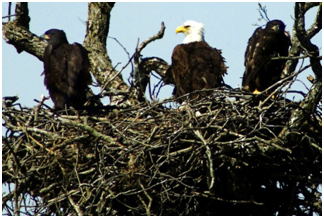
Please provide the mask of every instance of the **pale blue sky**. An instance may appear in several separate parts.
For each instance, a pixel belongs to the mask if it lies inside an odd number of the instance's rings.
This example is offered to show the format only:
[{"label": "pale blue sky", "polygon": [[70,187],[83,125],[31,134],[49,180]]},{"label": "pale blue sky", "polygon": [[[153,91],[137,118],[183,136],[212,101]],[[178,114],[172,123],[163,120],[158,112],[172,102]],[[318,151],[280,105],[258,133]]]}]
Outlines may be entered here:
[{"label": "pale blue sky", "polygon": [[[205,40],[212,46],[222,50],[226,63],[229,68],[224,82],[233,87],[241,86],[241,80],[244,70],[244,54],[248,40],[256,28],[253,24],[264,25],[265,21],[258,21],[259,15],[257,2],[243,3],[224,3],[220,2],[198,3],[127,3],[121,2],[116,4],[111,13],[109,36],[117,38],[122,45],[127,49],[131,56],[134,51],[138,40],[143,41],[155,34],[160,29],[160,25],[163,20],[166,28],[164,37],[148,45],[142,52],[143,57],[157,56],[170,63],[173,48],[184,40],[184,35],[175,33],[176,27],[183,24],[187,20],[194,20],[205,24]],[[9,45],[2,39],[2,96],[10,96],[18,94],[20,104],[31,107],[37,104],[32,99],[40,99],[41,93],[48,97],[48,91],[44,88],[43,79],[40,75],[43,71],[43,63],[36,58],[24,52],[19,55],[11,44]],[[47,30],[53,28],[63,29],[66,33],[70,43],[76,42],[83,43],[86,27],[84,23],[87,19],[87,3],[29,3],[29,11],[31,19],[30,30],[37,35],[41,35]],[[286,25],[286,30],[292,32],[294,9],[294,2],[285,3],[277,2],[268,3],[264,2],[261,4],[267,7],[269,19],[281,19]],[[117,70],[123,67],[128,61],[128,57],[122,48],[112,39],[108,38],[107,43],[108,53],[114,66],[120,61]],[[158,98],[163,99],[171,96],[173,87],[168,85],[162,89]],[[316,12],[314,8],[305,21],[308,28],[313,21]],[[312,72],[309,70],[299,76],[300,80],[305,82],[306,86],[310,87],[310,83],[306,80],[306,76]],[[322,36],[321,32],[312,41],[320,47],[321,52]],[[125,82],[128,78],[131,70],[128,66],[122,73]],[[2,16],[7,15],[8,3],[2,3]],[[299,82],[292,88],[305,91],[305,87]],[[46,104],[53,106],[52,100],[47,100]],[[157,84],[156,79],[151,85]],[[95,93],[100,92],[96,88]],[[15,5],[13,5],[13,14]]]}]

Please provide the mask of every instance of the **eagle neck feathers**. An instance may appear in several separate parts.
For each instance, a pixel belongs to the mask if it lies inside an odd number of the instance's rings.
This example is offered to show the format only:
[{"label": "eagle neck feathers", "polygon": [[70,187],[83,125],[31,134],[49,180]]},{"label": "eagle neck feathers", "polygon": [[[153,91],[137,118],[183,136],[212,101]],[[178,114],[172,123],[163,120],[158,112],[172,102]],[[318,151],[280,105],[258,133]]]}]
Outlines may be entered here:
[{"label": "eagle neck feathers", "polygon": [[200,34],[193,34],[187,35],[183,41],[183,44],[187,44],[189,43],[196,42],[205,41],[204,38],[203,31],[202,31],[200,32],[198,33]]}]

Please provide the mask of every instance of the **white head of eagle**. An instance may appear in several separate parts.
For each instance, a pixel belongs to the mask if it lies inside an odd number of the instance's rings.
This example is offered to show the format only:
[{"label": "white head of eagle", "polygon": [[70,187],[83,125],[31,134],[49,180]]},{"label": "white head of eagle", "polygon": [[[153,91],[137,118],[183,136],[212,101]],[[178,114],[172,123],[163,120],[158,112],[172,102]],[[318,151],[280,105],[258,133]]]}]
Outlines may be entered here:
[{"label": "white head of eagle", "polygon": [[189,20],[190,21],[186,21],[182,26],[180,26],[176,29],[176,33],[184,33],[186,36],[184,40],[183,39],[183,44],[187,44],[193,42],[205,41],[204,40],[204,25],[195,21]]},{"label": "white head of eagle", "polygon": [[204,24],[190,20],[187,21],[176,29],[176,34],[181,32],[185,34],[185,38],[183,43],[176,45],[172,53],[172,63],[168,69],[165,78],[166,84],[171,83],[175,85],[173,93],[177,102],[181,103],[186,100],[180,97],[188,93],[190,99],[196,99],[213,93],[210,91],[191,93],[197,90],[210,89],[216,88],[221,86],[224,84],[223,77],[227,70],[224,59],[221,54],[221,51],[210,46],[204,39]]}]

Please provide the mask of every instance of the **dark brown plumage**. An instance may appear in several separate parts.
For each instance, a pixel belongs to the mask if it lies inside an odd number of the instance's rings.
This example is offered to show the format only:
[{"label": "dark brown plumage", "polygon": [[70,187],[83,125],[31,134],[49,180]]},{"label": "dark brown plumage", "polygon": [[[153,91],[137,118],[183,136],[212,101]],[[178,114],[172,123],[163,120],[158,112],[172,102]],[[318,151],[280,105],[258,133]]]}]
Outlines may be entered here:
[{"label": "dark brown plumage", "polygon": [[[185,94],[198,90],[215,88],[221,86],[223,83],[223,76],[226,72],[227,68],[224,63],[224,59],[221,55],[221,51],[213,48],[206,43],[203,38],[203,24],[192,21],[188,21],[182,26],[177,28],[176,33],[181,32],[185,33],[186,37],[183,44],[178,45],[174,48],[172,56],[172,63],[167,72],[167,76],[173,78],[175,86],[173,93],[176,98]],[[196,98],[200,96],[210,94],[207,92],[199,92],[188,96],[192,99]],[[177,101],[181,103],[185,99],[178,99]]]},{"label": "dark brown plumage", "polygon": [[[211,47],[204,41],[194,42],[186,44],[177,45],[174,50],[172,56],[172,64],[168,70],[172,75],[175,82],[175,88],[173,94],[177,97],[181,96],[185,94],[190,93],[196,90],[209,89],[215,88],[221,86],[223,83],[223,76],[226,71],[226,67],[222,56],[220,51]],[[198,93],[190,95],[190,99],[195,98],[202,94],[208,94],[206,93]],[[182,102],[181,98],[179,101]]]},{"label": "dark brown plumage", "polygon": [[86,101],[86,94],[88,87],[92,82],[91,76],[89,72],[89,62],[87,50],[81,45],[77,43],[69,44],[64,31],[55,29],[50,29],[41,37],[48,41],[48,45],[45,49],[44,56],[44,72],[45,76],[44,83],[49,91],[50,96],[54,103],[54,110],[62,110],[71,106],[72,106],[76,109],[81,109]]},{"label": "dark brown plumage", "polygon": [[285,32],[285,26],[283,22],[279,20],[273,20],[268,22],[264,30],[260,27],[256,29],[252,36],[249,40],[247,48],[245,54],[245,71],[243,76],[242,89],[246,91],[257,93],[266,89],[275,83],[280,80],[280,76],[285,67],[286,60],[271,60],[271,58],[276,57],[284,57],[288,56],[289,46],[291,46],[290,38]]}]

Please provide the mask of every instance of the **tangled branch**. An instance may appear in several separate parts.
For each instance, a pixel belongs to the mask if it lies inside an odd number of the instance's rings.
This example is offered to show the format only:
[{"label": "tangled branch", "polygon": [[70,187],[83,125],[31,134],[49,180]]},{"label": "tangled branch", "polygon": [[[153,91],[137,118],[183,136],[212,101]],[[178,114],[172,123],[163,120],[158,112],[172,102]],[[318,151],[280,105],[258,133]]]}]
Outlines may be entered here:
[{"label": "tangled branch", "polygon": [[[74,116],[55,115],[43,106],[32,108],[20,108],[13,104],[3,108],[3,124],[8,129],[3,140],[3,183],[17,183],[16,189],[3,197],[3,206],[8,214],[12,214],[7,205],[14,197],[15,193],[26,198],[30,195],[35,202],[34,207],[28,206],[35,214],[50,215],[195,215],[221,214],[220,207],[227,211],[235,211],[239,214],[272,214],[289,214],[288,207],[297,215],[307,214],[311,211],[321,213],[321,207],[306,202],[320,202],[319,194],[316,188],[321,181],[321,113],[315,112],[303,127],[303,137],[293,145],[285,142],[277,135],[286,125],[292,111],[299,107],[297,103],[288,101],[279,96],[275,101],[271,99],[260,108],[258,97],[246,95],[239,90],[223,88],[214,90],[213,94],[204,98],[193,104],[188,103],[184,110],[170,109],[165,106],[171,100],[150,104],[146,103],[126,108],[107,109],[106,115],[89,117],[84,115]],[[305,196],[305,201],[292,203],[291,198],[301,194]],[[273,208],[284,208],[279,211]],[[22,210],[23,204],[18,210]]]}]

